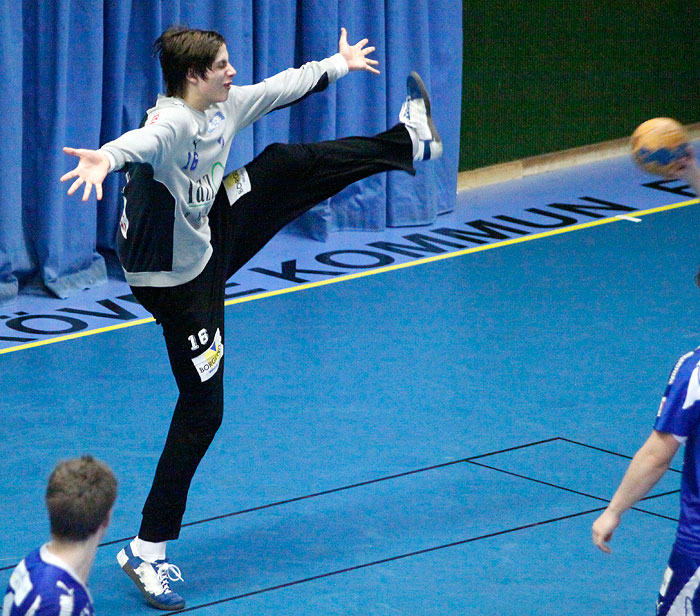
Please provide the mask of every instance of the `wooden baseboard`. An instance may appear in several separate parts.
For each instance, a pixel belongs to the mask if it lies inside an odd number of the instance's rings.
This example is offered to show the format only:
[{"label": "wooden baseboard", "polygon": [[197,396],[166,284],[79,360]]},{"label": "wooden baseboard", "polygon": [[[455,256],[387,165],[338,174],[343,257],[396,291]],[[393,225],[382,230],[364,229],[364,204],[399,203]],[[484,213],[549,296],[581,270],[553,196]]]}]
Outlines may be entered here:
[{"label": "wooden baseboard", "polygon": [[[526,158],[515,161],[493,165],[459,173],[457,187],[458,192],[481,186],[508,181],[539,173],[546,172],[624,155],[630,153],[629,138],[623,138],[595,144]],[[700,123],[694,123],[685,126],[691,140],[700,139]]]}]

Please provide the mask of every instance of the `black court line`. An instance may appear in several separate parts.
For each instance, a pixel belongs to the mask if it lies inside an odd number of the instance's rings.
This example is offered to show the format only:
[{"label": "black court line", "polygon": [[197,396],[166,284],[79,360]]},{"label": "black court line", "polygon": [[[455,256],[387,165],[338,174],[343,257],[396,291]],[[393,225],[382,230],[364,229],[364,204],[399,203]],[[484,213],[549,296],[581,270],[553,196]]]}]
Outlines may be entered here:
[{"label": "black court line", "polygon": [[[245,509],[182,524],[183,528],[241,515],[301,501],[357,488],[395,479],[468,462],[486,455],[493,455],[542,444],[558,440],[559,436],[521,445],[490,453],[452,461],[395,474],[375,479],[326,490]],[[121,543],[135,538],[131,536],[102,543],[99,547]]]},{"label": "black court line", "polygon": [[[558,517],[466,539],[361,564],[249,592],[190,607],[178,612],[183,613],[214,606],[330,577],[370,567],[400,560],[507,534],[603,511],[605,506],[585,511]],[[473,457],[421,469],[355,485],[365,485],[398,477],[464,462],[524,479],[590,498],[608,503],[609,500],[544,481],[500,469],[473,460],[557,440],[561,440],[583,446],[587,445],[559,437],[535,442]],[[675,518],[633,507],[633,510],[671,521],[678,522]],[[640,500],[644,501],[678,493],[679,489],[647,497]],[[629,459],[631,457],[591,446],[590,448]],[[328,493],[352,487],[347,487],[325,492]]]},{"label": "black court line", "polygon": [[[564,491],[604,502],[609,503],[610,499],[600,497],[568,488],[546,481],[537,479],[502,469],[469,460],[468,463],[478,466],[506,474],[512,476],[558,489]],[[672,521],[678,522],[678,518],[673,518],[665,515],[635,507],[631,507],[632,510],[658,517]],[[680,489],[666,492],[641,498],[639,502],[679,493]]]},{"label": "black court line", "polygon": [[424,549],[394,556],[329,572],[245,593],[179,610],[177,613],[184,613],[233,601],[322,579],[374,566],[388,563],[404,559],[470,543],[536,527],[582,516],[597,512],[603,511],[605,507],[593,509],[503,530]]},{"label": "black court line", "polygon": [[[293,503],[313,498],[369,485],[398,478],[468,462],[473,459],[479,458],[485,455],[493,455],[551,442],[560,439],[558,437],[551,438],[516,446],[490,453],[434,465],[353,484],[279,501],[203,519],[182,524],[183,528],[258,511]],[[112,545],[124,543],[132,540],[136,536],[129,536],[98,544],[100,548]],[[14,569],[17,564],[0,567],[0,571]]]},{"label": "black court line", "polygon": [[[464,460],[466,462],[513,476],[559,489],[605,502],[609,502],[611,500],[574,490],[569,488],[502,469],[477,462],[475,460],[482,458],[491,456],[521,448],[554,441],[559,440],[626,459],[630,460],[634,457],[591,445],[563,437],[553,438],[500,451],[475,456]],[[679,519],[636,507],[632,507],[629,509],[675,522],[679,522]],[[670,491],[644,497],[639,502],[651,500],[670,495],[677,494],[681,491],[677,489]],[[681,470],[670,468],[668,470],[678,473],[682,473]]]},{"label": "black court line", "polygon": [[[584,447],[602,452],[630,460],[634,457],[632,456],[622,454],[598,447],[563,437],[558,437],[560,440]],[[667,470],[677,473],[682,473],[682,470],[676,469],[669,467]]]},{"label": "black court line", "polygon": [[[183,528],[267,509],[352,489],[451,466],[456,464],[469,463],[485,468],[558,489],[604,502],[609,502],[609,500],[582,492],[494,467],[474,461],[487,457],[549,443],[560,440],[597,450],[606,453],[629,459],[626,455],[608,451],[561,437],[549,438],[461,459],[399,473],[375,479],[292,498],[190,522],[183,524]],[[105,547],[130,541],[135,536],[129,536],[102,543],[97,547]],[[634,507],[636,511],[677,522],[677,519]],[[661,497],[680,492],[676,490],[670,492],[644,497],[642,501]],[[0,572],[16,568],[17,564],[0,567]],[[441,547],[428,549],[438,549]]]}]

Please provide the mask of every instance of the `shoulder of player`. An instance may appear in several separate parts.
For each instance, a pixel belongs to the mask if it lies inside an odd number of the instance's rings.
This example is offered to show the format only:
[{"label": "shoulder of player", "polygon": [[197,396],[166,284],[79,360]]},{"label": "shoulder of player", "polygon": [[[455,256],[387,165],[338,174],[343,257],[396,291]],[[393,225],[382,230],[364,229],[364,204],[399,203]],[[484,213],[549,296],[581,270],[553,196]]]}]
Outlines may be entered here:
[{"label": "shoulder of player", "polygon": [[144,127],[153,126],[170,126],[177,130],[197,130],[199,125],[198,118],[194,116],[196,112],[186,105],[181,99],[173,97],[164,97],[160,96],[155,106],[148,110],[144,123]]},{"label": "shoulder of player", "polygon": [[55,566],[47,565],[38,579],[32,576],[37,595],[41,596],[40,610],[36,612],[36,616],[53,616],[66,607],[60,598],[65,596],[69,597],[73,607],[71,614],[77,613],[76,608],[81,611],[84,607],[92,604],[90,594],[83,584],[67,572]]},{"label": "shoulder of player", "polygon": [[54,579],[56,583],[61,583],[63,587],[77,590],[80,592],[86,592],[86,587],[80,579],[75,571],[64,561],[50,552],[46,544],[39,549],[38,556],[39,563],[42,567],[42,574],[47,580]]},{"label": "shoulder of player", "polygon": [[[62,593],[59,589],[55,592],[42,594],[40,603],[37,611],[33,612],[34,616],[55,616],[58,614],[80,615],[87,614],[94,614],[92,604],[87,597],[81,595],[79,590],[76,587],[74,594]],[[61,599],[62,595],[70,597],[69,599]],[[66,612],[67,608],[71,611]]]},{"label": "shoulder of player", "polygon": [[251,101],[256,101],[263,98],[267,95],[275,94],[274,88],[270,88],[276,84],[279,90],[279,84],[289,80],[287,72],[294,69],[287,69],[256,82],[242,85],[232,84],[226,101],[222,105],[229,108],[235,110],[235,105]]},{"label": "shoulder of player", "polygon": [[672,385],[677,382],[680,383],[687,383],[700,363],[700,347],[681,356],[676,362],[669,376],[668,385]]},{"label": "shoulder of player", "polygon": [[45,560],[46,548],[42,546],[29,553],[14,570],[9,583],[9,592],[16,593],[18,589],[23,589],[28,592],[23,602],[23,607],[27,609],[30,605],[35,607],[34,616],[54,616],[60,612],[64,613],[65,605],[61,604],[61,597],[67,595],[71,597],[74,606],[81,608],[91,605],[91,601],[89,593],[83,584],[71,573],[63,568],[59,563]]},{"label": "shoulder of player", "polygon": [[29,575],[34,586],[41,592],[54,588],[59,582],[68,587],[78,586],[79,582],[73,578],[73,576],[60,566],[53,562],[47,562],[41,560],[28,565]]}]

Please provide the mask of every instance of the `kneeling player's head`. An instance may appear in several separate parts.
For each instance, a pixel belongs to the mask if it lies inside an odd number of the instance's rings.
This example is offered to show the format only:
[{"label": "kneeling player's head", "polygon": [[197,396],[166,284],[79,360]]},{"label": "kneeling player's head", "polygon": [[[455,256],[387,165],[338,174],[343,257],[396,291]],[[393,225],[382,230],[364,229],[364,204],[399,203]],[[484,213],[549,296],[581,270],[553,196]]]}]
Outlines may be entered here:
[{"label": "kneeling player's head", "polygon": [[60,462],[53,471],[49,479],[46,495],[46,503],[48,511],[52,537],[65,541],[82,541],[94,534],[101,528],[106,528],[117,493],[117,483],[114,475],[107,465],[91,456],[88,455]]},{"label": "kneeling player's head", "polygon": [[181,26],[171,26],[154,42],[154,50],[160,61],[166,86],[166,96],[184,97],[188,74],[205,78],[207,72],[212,66],[219,50],[225,43],[224,37],[215,31],[210,31],[191,29]]}]

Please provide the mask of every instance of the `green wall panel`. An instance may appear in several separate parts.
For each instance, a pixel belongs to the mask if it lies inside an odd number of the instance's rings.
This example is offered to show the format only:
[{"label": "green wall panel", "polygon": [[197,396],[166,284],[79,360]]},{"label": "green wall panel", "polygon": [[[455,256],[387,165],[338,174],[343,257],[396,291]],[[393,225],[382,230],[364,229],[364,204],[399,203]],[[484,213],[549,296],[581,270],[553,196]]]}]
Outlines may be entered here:
[{"label": "green wall panel", "polygon": [[534,1],[463,2],[464,47],[460,171],[628,136],[641,121],[657,116],[671,116],[686,124],[700,120],[700,2],[693,0],[684,2],[606,1],[578,2]]}]

